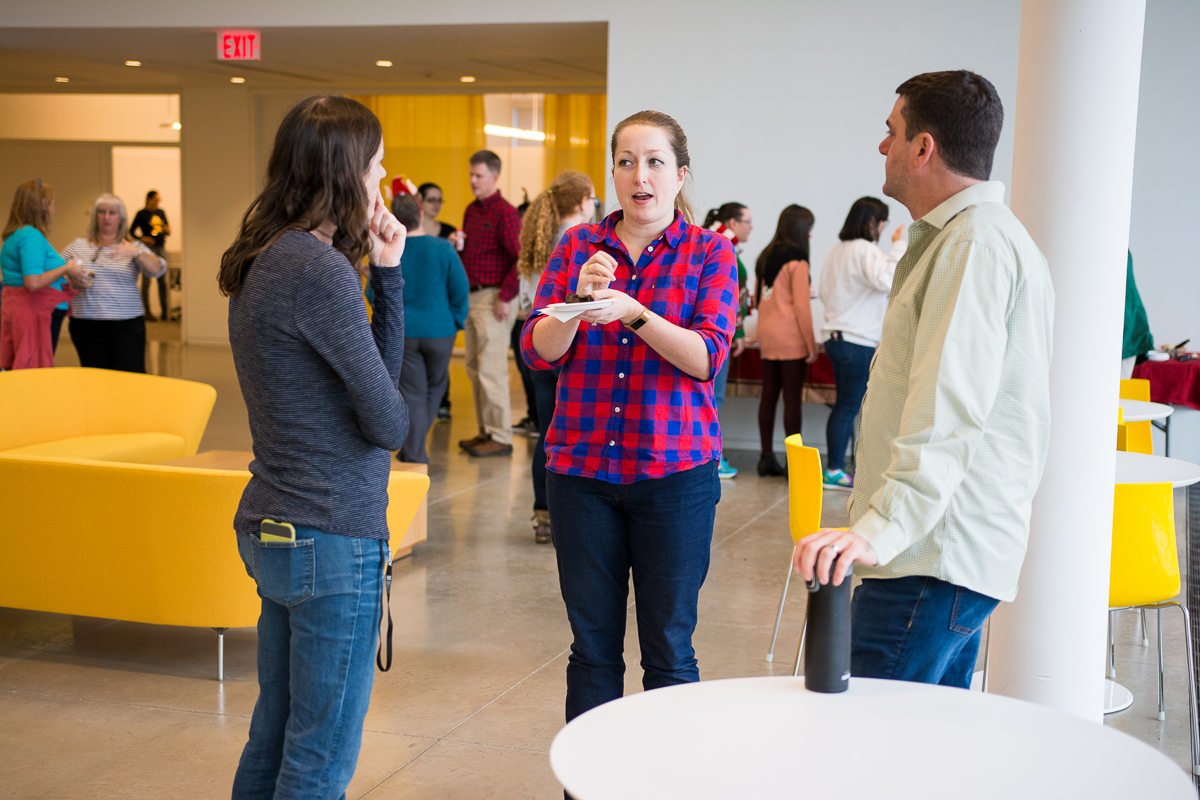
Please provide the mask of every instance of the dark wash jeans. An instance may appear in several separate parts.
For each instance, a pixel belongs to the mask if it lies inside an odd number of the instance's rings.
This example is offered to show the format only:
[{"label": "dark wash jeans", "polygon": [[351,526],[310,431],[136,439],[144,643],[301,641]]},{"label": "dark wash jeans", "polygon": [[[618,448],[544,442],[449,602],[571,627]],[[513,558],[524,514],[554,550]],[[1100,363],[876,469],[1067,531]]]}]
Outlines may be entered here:
[{"label": "dark wash jeans", "polygon": [[852,602],[852,641],[851,672],[853,676],[907,681],[969,688],[978,655],[981,627],[1000,601],[966,588],[928,576],[911,576],[895,579],[864,579],[854,594]]},{"label": "dark wash jeans", "polygon": [[854,420],[859,413],[868,383],[870,363],[876,349],[841,340],[829,339],[823,345],[833,367],[836,389],[836,401],[827,422],[827,441],[828,449],[827,470],[844,469],[847,449],[852,435]]},{"label": "dark wash jeans", "polygon": [[298,526],[296,544],[260,542],[256,536],[237,535],[239,553],[258,586],[263,605],[258,625],[258,673],[260,692],[252,715],[249,740],[243,751],[233,784],[232,800],[336,800],[343,797],[355,770],[374,677],[382,570],[387,541],[335,535]]},{"label": "dark wash jeans", "polygon": [[530,370],[535,399],[535,404],[541,431],[541,438],[534,443],[535,450],[531,468],[535,499],[533,509],[544,510],[548,508],[546,493],[547,457],[545,449],[546,435],[551,426],[556,404],[557,385],[559,369],[552,370]]},{"label": "dark wash jeans", "polygon": [[625,666],[623,651],[626,627],[629,577],[632,570],[644,686],[646,690],[700,680],[692,639],[697,619],[698,594],[708,571],[715,510],[721,492],[715,459],[698,467],[661,478],[616,485],[595,479],[547,472],[547,493],[562,594],[574,638],[567,668],[566,721],[623,694]]}]

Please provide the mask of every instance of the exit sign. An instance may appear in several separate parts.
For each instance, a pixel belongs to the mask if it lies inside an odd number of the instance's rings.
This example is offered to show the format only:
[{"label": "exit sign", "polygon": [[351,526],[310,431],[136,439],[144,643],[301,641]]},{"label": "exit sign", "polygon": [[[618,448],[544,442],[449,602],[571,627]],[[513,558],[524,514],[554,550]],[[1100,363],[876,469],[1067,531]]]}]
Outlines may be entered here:
[{"label": "exit sign", "polygon": [[218,59],[223,60],[261,60],[260,48],[261,38],[261,31],[232,30],[228,31],[217,31],[217,41]]}]

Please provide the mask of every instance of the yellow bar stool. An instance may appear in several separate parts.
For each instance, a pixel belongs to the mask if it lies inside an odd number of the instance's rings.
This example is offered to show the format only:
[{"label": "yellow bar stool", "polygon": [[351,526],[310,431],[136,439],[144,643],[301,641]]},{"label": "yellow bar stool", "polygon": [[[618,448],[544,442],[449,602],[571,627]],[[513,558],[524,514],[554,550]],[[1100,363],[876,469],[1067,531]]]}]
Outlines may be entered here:
[{"label": "yellow bar stool", "polygon": [[[1150,420],[1135,422],[1124,422],[1122,411],[1119,418],[1118,450],[1153,455],[1152,424]],[[1123,399],[1150,402],[1150,394],[1149,381],[1141,379],[1122,379],[1118,398]],[[1119,426],[1125,426],[1122,432]]]},{"label": "yellow bar stool", "polygon": [[[785,438],[788,472],[789,506],[789,527],[794,543],[807,536],[820,530],[823,499],[822,467],[819,450],[804,445],[800,433]],[[789,553],[788,567],[769,652],[765,661],[772,662],[779,629],[792,574],[792,559]],[[801,634],[793,675],[797,675],[805,636],[807,619]]]},{"label": "yellow bar stool", "polygon": [[1116,484],[1115,489],[1110,578],[1110,631],[1109,660],[1110,672],[1115,658],[1115,642],[1111,630],[1111,612],[1124,609],[1153,610],[1158,612],[1158,678],[1159,720],[1165,719],[1165,700],[1163,670],[1163,644],[1161,610],[1176,606],[1184,616],[1185,648],[1188,670],[1188,691],[1192,773],[1200,776],[1200,762],[1197,757],[1200,746],[1200,730],[1197,725],[1195,694],[1196,671],[1190,633],[1190,616],[1185,605],[1177,599],[1181,584],[1175,533],[1172,486],[1169,482],[1150,484]]}]

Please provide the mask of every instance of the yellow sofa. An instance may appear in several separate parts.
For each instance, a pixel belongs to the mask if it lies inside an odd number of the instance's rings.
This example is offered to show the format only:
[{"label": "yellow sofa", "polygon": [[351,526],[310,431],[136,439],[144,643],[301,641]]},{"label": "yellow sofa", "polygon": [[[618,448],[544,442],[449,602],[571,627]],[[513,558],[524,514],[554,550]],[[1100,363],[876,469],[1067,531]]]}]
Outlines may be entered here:
[{"label": "yellow sofa", "polygon": [[[156,624],[211,627],[222,633],[226,628],[256,625],[260,605],[253,580],[248,576],[237,551],[231,521],[250,475],[248,471],[135,464],[0,453],[0,492],[7,499],[0,521],[0,606]],[[393,472],[389,485],[389,523],[396,531],[408,528],[429,487],[429,477],[415,472]]]},{"label": "yellow sofa", "polygon": [[[145,623],[226,629],[256,625],[260,607],[256,589],[238,554],[231,523],[251,473],[244,469],[216,469],[156,463],[195,455],[216,397],[213,387],[189,381],[92,369],[57,368],[0,372],[0,590],[0,606]],[[429,488],[428,476],[415,472],[393,471],[389,484],[388,523],[393,532],[409,528]],[[218,678],[223,677],[223,636],[218,637]]]},{"label": "yellow sofa", "polygon": [[216,398],[216,390],[206,384],[150,375],[86,368],[53,368],[0,372],[0,453],[151,464],[195,454],[198,448]]}]

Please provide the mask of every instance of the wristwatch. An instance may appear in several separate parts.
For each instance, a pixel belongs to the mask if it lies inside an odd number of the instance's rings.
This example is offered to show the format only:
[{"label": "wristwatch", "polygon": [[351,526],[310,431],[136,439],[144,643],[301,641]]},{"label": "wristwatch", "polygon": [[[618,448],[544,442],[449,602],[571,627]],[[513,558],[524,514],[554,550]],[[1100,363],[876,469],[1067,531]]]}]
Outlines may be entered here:
[{"label": "wristwatch", "polygon": [[627,328],[633,331],[637,331],[650,320],[650,311],[643,306],[643,311],[633,322],[625,324]]}]

